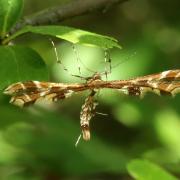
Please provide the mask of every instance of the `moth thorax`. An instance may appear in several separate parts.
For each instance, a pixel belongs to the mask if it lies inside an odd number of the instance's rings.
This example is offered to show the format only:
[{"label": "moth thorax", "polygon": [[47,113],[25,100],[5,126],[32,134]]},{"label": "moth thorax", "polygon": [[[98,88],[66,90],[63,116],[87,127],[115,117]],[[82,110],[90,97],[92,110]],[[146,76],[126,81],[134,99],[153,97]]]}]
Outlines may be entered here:
[{"label": "moth thorax", "polygon": [[92,78],[92,79],[97,80],[97,79],[101,80],[101,75],[99,73],[95,73]]},{"label": "moth thorax", "polygon": [[89,78],[87,82],[90,83],[97,80],[101,80],[101,75],[99,73],[95,73],[91,78]]}]

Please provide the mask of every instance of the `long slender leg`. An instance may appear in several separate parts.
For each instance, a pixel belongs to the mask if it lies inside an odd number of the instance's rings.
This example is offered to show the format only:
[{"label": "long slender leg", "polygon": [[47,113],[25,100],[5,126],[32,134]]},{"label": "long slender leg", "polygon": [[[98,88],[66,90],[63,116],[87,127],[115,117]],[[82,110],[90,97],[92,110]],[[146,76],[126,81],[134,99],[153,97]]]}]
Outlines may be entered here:
[{"label": "long slender leg", "polygon": [[77,64],[79,73],[81,76],[81,68],[80,64],[81,60],[80,59],[79,54],[75,46],[75,44],[72,44],[72,46],[74,53],[76,56]]},{"label": "long slender leg", "polygon": [[65,71],[69,74],[70,74],[69,71],[62,62],[58,55],[57,50],[57,49],[53,40],[51,38],[50,41],[54,49],[54,51],[57,63],[61,65],[64,71]]},{"label": "long slender leg", "polygon": [[[64,71],[65,71],[71,76],[79,78],[84,79],[81,75],[76,75],[71,73],[70,72],[65,66],[59,57],[57,52],[57,48],[56,48],[55,44],[52,39],[50,39],[52,46],[53,46],[56,59],[56,61],[59,65],[60,64]],[[78,65],[79,73],[81,74],[80,68],[80,64],[79,61],[80,63],[80,58],[78,58],[77,63],[78,61]]]},{"label": "long slender leg", "polygon": [[110,53],[108,49],[105,49],[104,52],[104,57],[105,67],[105,71],[102,73],[105,74],[106,80],[107,82],[107,75],[111,73],[111,68],[112,68],[111,64],[111,60]]}]

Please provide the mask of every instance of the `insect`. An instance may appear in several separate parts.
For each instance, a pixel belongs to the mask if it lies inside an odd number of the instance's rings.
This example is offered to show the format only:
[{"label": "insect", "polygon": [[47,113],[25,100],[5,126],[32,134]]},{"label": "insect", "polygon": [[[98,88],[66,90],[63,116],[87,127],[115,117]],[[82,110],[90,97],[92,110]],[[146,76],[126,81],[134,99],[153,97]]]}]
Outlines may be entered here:
[{"label": "insect", "polygon": [[82,83],[67,83],[69,84],[64,83],[44,82],[35,81],[19,82],[11,85],[4,90],[5,94],[12,96],[10,102],[11,103],[23,107],[34,103],[42,98],[43,98],[49,101],[56,101],[64,99],[70,97],[74,93],[76,93],[87,90],[91,92],[86,99],[82,107],[80,114],[80,124],[81,126],[83,139],[87,141],[90,139],[90,131],[89,124],[90,120],[95,114],[95,109],[97,105],[95,98],[97,91],[105,88],[114,89],[122,92],[129,95],[138,96],[143,97],[147,92],[151,92],[155,93],[159,95],[170,95],[174,96],[180,92],[180,69],[175,70],[170,70],[159,73],[135,78],[127,80],[116,80],[112,81],[102,80],[101,74],[95,73],[92,77],[86,78],[86,82]]}]

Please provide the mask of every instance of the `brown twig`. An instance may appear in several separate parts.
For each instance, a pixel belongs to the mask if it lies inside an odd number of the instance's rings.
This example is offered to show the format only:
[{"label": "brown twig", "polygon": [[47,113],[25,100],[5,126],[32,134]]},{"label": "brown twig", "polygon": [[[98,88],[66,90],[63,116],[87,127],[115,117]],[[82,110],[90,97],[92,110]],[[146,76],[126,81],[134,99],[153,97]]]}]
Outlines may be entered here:
[{"label": "brown twig", "polygon": [[74,0],[64,5],[54,7],[46,9],[29,16],[25,17],[19,21],[16,25],[11,31],[10,33],[13,33],[25,26],[28,25],[41,25],[56,24],[61,21],[74,17],[90,13],[96,11],[100,10],[103,12],[107,11],[108,9],[116,4],[124,2],[128,0]]}]

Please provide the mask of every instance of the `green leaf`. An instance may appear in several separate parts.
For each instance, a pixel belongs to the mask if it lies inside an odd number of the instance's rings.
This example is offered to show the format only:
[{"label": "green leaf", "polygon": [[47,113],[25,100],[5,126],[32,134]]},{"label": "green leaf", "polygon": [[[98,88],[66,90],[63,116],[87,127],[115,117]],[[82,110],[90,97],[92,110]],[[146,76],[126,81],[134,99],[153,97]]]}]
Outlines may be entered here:
[{"label": "green leaf", "polygon": [[19,18],[21,14],[23,6],[23,0],[0,0],[0,36],[2,40],[4,36],[5,36],[10,29],[16,22]]},{"label": "green leaf", "polygon": [[122,47],[119,45],[117,40],[111,37],[105,36],[90,32],[70,27],[60,26],[27,26],[25,27],[10,37],[5,40],[5,42],[9,41],[22,34],[29,32],[36,33],[44,35],[49,35],[54,36],[61,39],[68,41],[75,44],[77,43],[89,46],[97,46],[103,48],[111,48],[115,47],[120,48]]},{"label": "green leaf", "polygon": [[161,180],[159,179],[166,180],[177,180],[177,178],[176,178],[172,175],[159,166],[153,163],[146,160],[136,159],[137,160],[132,160],[128,165],[127,167],[129,172],[133,178],[140,180]]},{"label": "green leaf", "polygon": [[[128,160],[124,152],[113,145],[109,146],[100,139],[95,136],[95,133],[92,133],[92,140],[89,142],[80,141],[77,148],[75,148],[75,143],[80,132],[79,123],[75,121],[67,115],[63,115],[63,112],[59,113],[51,110],[49,112],[49,107],[44,110],[36,106],[35,109],[30,109],[31,111],[12,106],[7,106],[2,105],[0,108],[1,119],[0,124],[0,129],[4,129],[3,134],[4,142],[0,141],[0,148],[5,142],[15,148],[23,150],[27,154],[16,152],[16,165],[23,164],[23,168],[33,168],[36,172],[40,169],[48,169],[57,165],[54,169],[58,174],[61,169],[61,172],[71,173],[71,175],[81,175],[89,173],[93,174],[102,172],[112,173],[110,172],[119,173],[125,171],[125,165]],[[9,154],[9,159],[2,159],[2,162],[10,161],[14,156],[10,150],[5,154]],[[1,158],[5,153],[0,151],[0,164],[1,162]]]},{"label": "green leaf", "polygon": [[180,114],[173,109],[167,108],[163,110],[158,112],[156,115],[155,128],[156,126],[156,134],[162,144],[163,144],[171,150],[176,157],[176,159],[180,159],[180,138],[179,140],[180,132]]},{"label": "green leaf", "polygon": [[0,46],[0,88],[1,90],[5,88],[8,85],[12,83],[20,81],[33,80],[47,80],[48,78],[48,74],[46,66],[42,59],[37,52],[31,49],[31,48],[19,46]]}]

